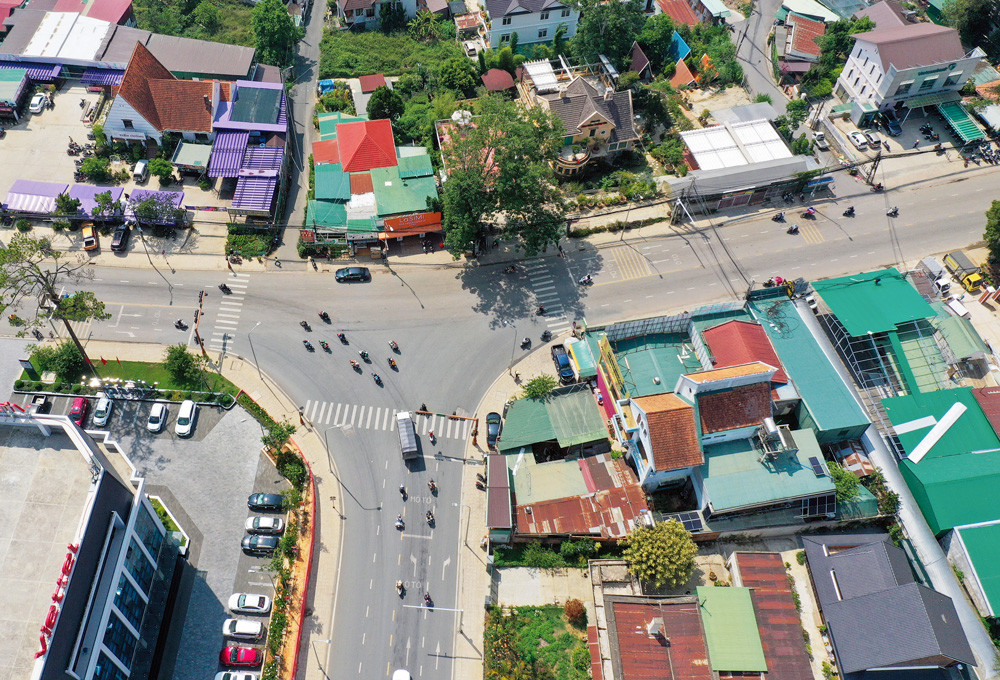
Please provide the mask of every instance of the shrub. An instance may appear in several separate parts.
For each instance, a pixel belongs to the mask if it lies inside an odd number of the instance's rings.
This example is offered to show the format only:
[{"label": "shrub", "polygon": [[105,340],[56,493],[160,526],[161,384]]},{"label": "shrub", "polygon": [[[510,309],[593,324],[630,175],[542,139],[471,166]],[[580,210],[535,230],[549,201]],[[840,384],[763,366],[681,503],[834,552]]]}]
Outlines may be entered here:
[{"label": "shrub", "polygon": [[199,178],[197,183],[200,189],[207,191],[213,189],[215,182],[211,179],[205,176]]},{"label": "shrub", "polygon": [[70,222],[66,220],[57,220],[52,223],[52,227],[54,231],[58,233],[70,229]]},{"label": "shrub", "polygon": [[525,548],[522,559],[525,566],[530,567],[548,569],[558,568],[563,566],[563,562],[559,555],[549,548],[542,546],[540,542],[536,541],[528,544]]},{"label": "shrub", "polygon": [[54,371],[62,384],[61,391],[69,391],[73,385],[68,383],[77,381],[86,368],[85,362],[76,345],[71,340],[66,340],[57,345],[36,347],[30,358],[33,364],[38,367],[40,371]]},{"label": "shrub", "polygon": [[31,227],[30,221],[24,218],[20,218],[15,222],[15,226],[18,231],[23,233],[29,231]]},{"label": "shrub", "polygon": [[268,649],[272,655],[276,655],[281,647],[287,623],[287,616],[284,611],[278,610],[273,613],[271,619],[268,631]]},{"label": "shrub", "polygon": [[82,394],[84,390],[84,386],[79,384],[74,384],[72,387],[72,393],[77,395]]},{"label": "shrub", "polygon": [[282,450],[277,454],[276,461],[276,466],[279,472],[288,479],[295,489],[301,490],[308,479],[308,472],[304,464],[301,459],[297,454]]},{"label": "shrub", "polygon": [[564,614],[568,622],[572,625],[579,628],[585,628],[587,623],[587,613],[584,604],[578,599],[568,599],[564,606]]},{"label": "shrub", "polygon": [[804,551],[801,550],[796,553],[796,560],[799,565],[804,565],[806,561],[806,556]]},{"label": "shrub", "polygon": [[25,385],[25,381],[19,379],[15,381],[14,385],[14,389],[16,390],[20,390],[24,389]]},{"label": "shrub", "polygon": [[241,406],[265,428],[269,429],[276,425],[276,422],[252,399],[246,394],[241,392],[237,398],[237,403]]}]

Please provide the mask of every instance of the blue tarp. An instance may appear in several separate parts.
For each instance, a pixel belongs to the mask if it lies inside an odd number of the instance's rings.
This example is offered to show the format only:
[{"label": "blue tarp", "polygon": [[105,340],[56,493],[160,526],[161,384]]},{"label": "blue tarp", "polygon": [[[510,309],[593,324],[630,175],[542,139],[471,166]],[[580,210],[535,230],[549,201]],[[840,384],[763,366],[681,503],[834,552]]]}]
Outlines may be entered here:
[{"label": "blue tarp", "polygon": [[319,80],[317,83],[317,89],[319,94],[322,95],[334,89],[335,85],[334,80],[330,79],[323,80]]}]

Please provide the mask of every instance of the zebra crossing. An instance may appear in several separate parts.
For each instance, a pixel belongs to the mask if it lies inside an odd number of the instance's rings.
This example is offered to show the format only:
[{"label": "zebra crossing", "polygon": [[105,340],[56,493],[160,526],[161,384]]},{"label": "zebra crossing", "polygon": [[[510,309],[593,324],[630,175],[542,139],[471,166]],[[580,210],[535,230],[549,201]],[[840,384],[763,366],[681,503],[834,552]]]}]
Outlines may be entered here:
[{"label": "zebra crossing", "polygon": [[232,276],[228,277],[226,282],[232,293],[227,295],[222,294],[212,327],[213,333],[206,343],[211,350],[221,351],[231,347],[240,318],[250,275],[243,273],[236,273]]},{"label": "zebra crossing", "polygon": [[[357,404],[307,400],[302,412],[306,420],[313,425],[336,426],[349,426],[359,429],[389,431],[395,431],[395,415],[399,409]],[[427,416],[414,414],[414,422],[417,432],[424,435],[433,430],[437,438],[456,439],[460,440],[468,438],[473,422],[467,419],[457,419],[442,415]]]},{"label": "zebra crossing", "polygon": [[544,316],[547,328],[557,335],[571,327],[572,321],[567,316],[555,284],[555,275],[551,269],[547,259],[527,260],[524,264],[538,304],[545,308]]}]

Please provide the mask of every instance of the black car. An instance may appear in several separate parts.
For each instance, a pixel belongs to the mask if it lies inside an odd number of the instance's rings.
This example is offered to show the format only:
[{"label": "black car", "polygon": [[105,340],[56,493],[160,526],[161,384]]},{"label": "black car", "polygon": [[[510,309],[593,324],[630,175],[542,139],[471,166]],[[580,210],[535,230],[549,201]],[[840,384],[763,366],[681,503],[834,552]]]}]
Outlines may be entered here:
[{"label": "black car", "polygon": [[568,384],[574,382],[575,376],[565,347],[561,344],[557,344],[551,348],[551,352],[554,364],[560,377],[560,381],[564,384]]},{"label": "black car", "polygon": [[502,420],[500,414],[495,412],[491,412],[486,415],[487,435],[487,442],[489,447],[493,448],[499,439],[500,434],[502,427]]},{"label": "black car", "polygon": [[338,282],[364,282],[369,281],[371,277],[369,269],[364,267],[349,267],[338,269],[335,273],[335,277]]},{"label": "black car", "polygon": [[114,231],[111,243],[111,247],[112,251],[119,252],[126,250],[131,231],[129,225],[121,225]]},{"label": "black car", "polygon": [[242,541],[242,548],[245,553],[253,555],[266,556],[272,555],[278,549],[279,539],[277,536],[263,535],[246,535]]},{"label": "black car", "polygon": [[894,113],[890,110],[882,111],[880,115],[881,122],[887,132],[892,136],[899,136],[902,132],[901,127]]},{"label": "black car", "polygon": [[249,496],[248,501],[248,506],[250,510],[257,511],[281,511],[283,508],[283,498],[280,494],[256,493]]}]

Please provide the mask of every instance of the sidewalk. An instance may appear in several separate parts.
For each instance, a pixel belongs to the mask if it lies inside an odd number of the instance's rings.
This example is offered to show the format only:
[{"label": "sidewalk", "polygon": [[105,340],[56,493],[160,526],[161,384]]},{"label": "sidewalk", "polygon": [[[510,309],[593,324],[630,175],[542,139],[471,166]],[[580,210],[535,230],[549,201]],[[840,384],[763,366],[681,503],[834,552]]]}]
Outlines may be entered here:
[{"label": "sidewalk", "polygon": [[[548,348],[570,336],[568,333],[554,338],[548,343],[538,343],[530,353],[511,368],[512,373],[503,373],[494,381],[481,400],[474,415],[481,420],[477,445],[470,439],[467,445],[462,483],[461,509],[465,511],[465,527],[460,526],[462,541],[458,553],[459,586],[456,607],[463,610],[456,632],[452,656],[454,660],[452,680],[470,680],[484,676],[483,641],[486,599],[490,591],[490,575],[487,569],[487,552],[479,546],[481,541],[486,534],[486,493],[475,487],[477,473],[485,474],[486,436],[485,415],[493,410],[502,414],[505,402],[514,399],[528,380],[544,373],[553,374],[553,366]],[[520,374],[520,385],[513,380],[515,374]]]}]

